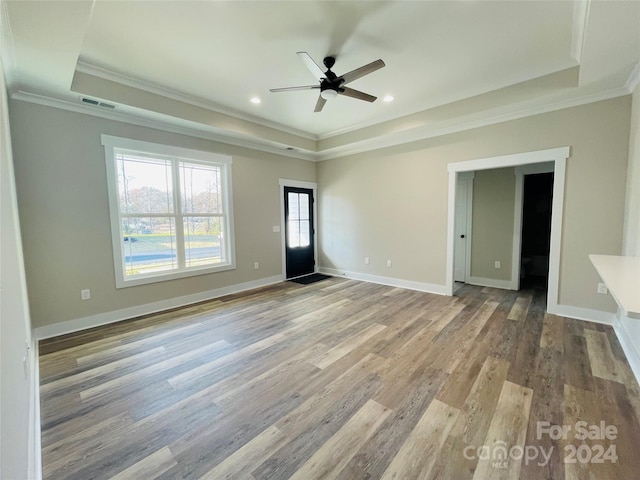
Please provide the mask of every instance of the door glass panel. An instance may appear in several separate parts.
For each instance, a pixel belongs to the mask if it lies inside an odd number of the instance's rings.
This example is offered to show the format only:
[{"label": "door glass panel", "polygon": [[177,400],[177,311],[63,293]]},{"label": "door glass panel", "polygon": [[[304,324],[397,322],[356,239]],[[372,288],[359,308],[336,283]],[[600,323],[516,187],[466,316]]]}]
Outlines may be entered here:
[{"label": "door glass panel", "polygon": [[309,195],[307,194],[299,194],[299,219],[304,220],[309,220]]},{"label": "door glass panel", "polygon": [[290,192],[288,194],[289,220],[299,220],[299,202],[298,200],[299,194]]},{"label": "door glass panel", "polygon": [[299,229],[300,233],[299,242],[299,246],[306,247],[310,245],[310,235],[309,220],[304,220],[299,222]]},{"label": "door glass panel", "polygon": [[290,220],[288,223],[288,246],[293,248],[301,246],[300,241],[300,225],[298,220]]}]

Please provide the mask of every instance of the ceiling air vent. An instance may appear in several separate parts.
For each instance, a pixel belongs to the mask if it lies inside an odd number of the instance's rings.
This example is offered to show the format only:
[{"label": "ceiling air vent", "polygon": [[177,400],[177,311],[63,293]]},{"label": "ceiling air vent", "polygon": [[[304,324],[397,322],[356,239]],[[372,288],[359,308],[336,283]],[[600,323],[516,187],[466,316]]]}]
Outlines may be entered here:
[{"label": "ceiling air vent", "polygon": [[114,109],[117,107],[114,105],[110,104],[98,101],[98,100],[93,99],[85,97],[81,99],[83,103],[84,103],[95,106],[108,109]]}]

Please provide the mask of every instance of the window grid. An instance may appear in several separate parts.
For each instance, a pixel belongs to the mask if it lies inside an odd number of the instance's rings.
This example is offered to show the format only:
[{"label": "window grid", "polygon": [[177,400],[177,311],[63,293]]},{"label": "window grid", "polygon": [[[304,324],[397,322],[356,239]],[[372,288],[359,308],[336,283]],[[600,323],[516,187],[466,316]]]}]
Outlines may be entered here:
[{"label": "window grid", "polygon": [[[118,287],[141,284],[235,268],[231,215],[230,192],[230,157],[211,155],[223,159],[222,163],[199,158],[210,154],[204,152],[186,151],[195,154],[195,158],[177,155],[167,155],[154,151],[154,147],[161,149],[166,146],[130,141],[151,146],[151,153],[120,147],[113,140],[129,140],[103,136],[103,143],[114,167],[107,167],[110,172],[110,199],[112,210],[112,228],[114,239],[114,259],[116,263],[116,283]],[[116,241],[120,252],[117,256]]]}]

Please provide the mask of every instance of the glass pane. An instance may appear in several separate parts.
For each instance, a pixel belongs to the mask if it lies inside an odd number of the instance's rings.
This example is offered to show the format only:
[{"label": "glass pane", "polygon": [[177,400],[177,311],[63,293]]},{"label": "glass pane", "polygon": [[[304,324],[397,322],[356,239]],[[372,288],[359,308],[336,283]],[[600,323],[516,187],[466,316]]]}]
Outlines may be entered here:
[{"label": "glass pane", "polygon": [[153,224],[149,223],[150,219],[142,217],[122,219],[122,228],[123,234],[122,245],[125,276],[129,277],[170,270],[177,268],[175,227],[173,218],[163,217],[153,217]]},{"label": "glass pane", "polygon": [[173,213],[172,173],[170,160],[147,158],[126,152],[118,152],[116,156],[116,166],[118,174],[118,188],[121,213],[126,214],[143,214],[147,213],[164,214]]},{"label": "glass pane", "polygon": [[309,195],[307,194],[299,194],[299,219],[304,220],[308,220],[309,218]]},{"label": "glass pane", "polygon": [[288,210],[289,220],[299,220],[299,206],[298,201],[299,194],[290,192],[288,194]]},{"label": "glass pane", "polygon": [[310,234],[309,221],[307,220],[305,221],[300,221],[299,232],[300,230],[300,246],[302,247],[306,247],[310,245]]},{"label": "glass pane", "polygon": [[288,247],[300,247],[300,241],[299,222],[295,220],[290,220],[288,223]]},{"label": "glass pane", "polygon": [[223,263],[227,261],[226,254],[226,250],[223,239],[223,228],[224,222],[222,217],[185,217],[184,222],[185,256],[186,267],[192,267]]},{"label": "glass pane", "polygon": [[182,213],[193,213],[222,214],[224,209],[222,198],[222,171],[220,166],[216,166],[196,164],[192,164],[181,162],[179,167],[180,175],[180,183],[182,194]]}]

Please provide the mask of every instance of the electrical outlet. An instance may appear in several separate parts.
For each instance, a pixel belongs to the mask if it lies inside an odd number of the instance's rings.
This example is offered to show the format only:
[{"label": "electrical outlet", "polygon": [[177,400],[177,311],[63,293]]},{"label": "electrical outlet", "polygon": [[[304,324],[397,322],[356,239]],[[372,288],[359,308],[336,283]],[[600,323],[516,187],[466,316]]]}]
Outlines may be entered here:
[{"label": "electrical outlet", "polygon": [[386,264],[388,268],[389,267],[392,267],[392,262],[391,260],[387,260]]},{"label": "electrical outlet", "polygon": [[83,300],[87,300],[91,299],[91,294],[90,289],[85,289],[81,290],[81,299]]},{"label": "electrical outlet", "polygon": [[370,263],[370,257],[365,257],[364,259],[364,263],[367,265],[371,264]]},{"label": "electrical outlet", "polygon": [[499,261],[495,261],[494,264],[494,268],[496,269],[500,269],[501,267],[501,262]]},{"label": "electrical outlet", "polygon": [[256,269],[256,270],[260,268],[259,262],[254,262],[254,269]]},{"label": "electrical outlet", "polygon": [[281,230],[279,225],[277,226],[273,226],[272,229],[273,233],[279,233]]},{"label": "electrical outlet", "polygon": [[608,292],[607,286],[604,283],[600,282],[597,286],[597,293],[600,294],[607,294]]}]

